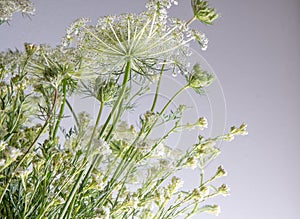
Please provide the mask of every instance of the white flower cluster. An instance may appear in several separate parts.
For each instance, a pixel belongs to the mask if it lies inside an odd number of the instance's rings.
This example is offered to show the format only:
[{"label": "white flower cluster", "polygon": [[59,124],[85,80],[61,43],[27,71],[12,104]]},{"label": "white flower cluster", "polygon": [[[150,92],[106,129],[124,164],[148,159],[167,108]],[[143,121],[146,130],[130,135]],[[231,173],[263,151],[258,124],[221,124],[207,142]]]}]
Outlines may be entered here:
[{"label": "white flower cluster", "polygon": [[203,51],[207,50],[209,41],[205,34],[203,33],[201,33],[195,30],[193,30],[193,34],[195,38],[198,42],[200,44],[201,48]]},{"label": "white flower cluster", "polygon": [[32,15],[34,14],[35,9],[33,3],[28,0],[1,0],[0,3],[0,24],[4,22],[9,21],[12,17],[14,13],[21,12],[25,14]]},{"label": "white flower cluster", "polygon": [[173,5],[178,5],[178,1],[174,0],[149,0],[147,4],[146,3],[146,8],[149,10],[154,11],[156,12],[159,18],[159,21],[166,23],[166,19],[168,16],[168,9]]},{"label": "white flower cluster", "polygon": [[[139,14],[125,14],[118,16],[108,16],[100,18],[96,26],[87,26],[87,19],[80,19],[74,23],[67,29],[67,33],[63,41],[64,46],[75,44],[81,52],[83,57],[82,68],[89,72],[99,74],[118,74],[122,73],[127,62],[131,61],[131,69],[135,72],[141,75],[151,75],[155,74],[162,64],[167,64],[171,69],[178,65],[180,70],[185,67],[184,58],[189,52],[188,43],[194,39],[190,30],[181,28],[184,26],[170,21],[167,16],[160,16],[170,6],[164,1],[159,1],[155,4],[156,0],[148,4],[148,10]],[[153,9],[154,5],[161,7],[162,9],[158,11]],[[175,1],[165,1],[175,5]]]}]

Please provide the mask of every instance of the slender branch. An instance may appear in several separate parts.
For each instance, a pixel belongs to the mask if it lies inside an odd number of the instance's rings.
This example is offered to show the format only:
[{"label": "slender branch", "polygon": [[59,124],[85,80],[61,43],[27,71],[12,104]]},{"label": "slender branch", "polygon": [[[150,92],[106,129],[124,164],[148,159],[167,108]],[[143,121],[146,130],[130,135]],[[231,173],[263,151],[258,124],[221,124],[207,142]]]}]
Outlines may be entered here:
[{"label": "slender branch", "polygon": [[[59,218],[64,218],[68,214],[68,210],[71,203],[77,193],[77,191],[82,180],[85,182],[87,178],[88,178],[95,166],[98,161],[102,156],[98,154],[94,159],[91,165],[89,166],[87,171],[83,170],[79,175],[66,202],[63,207],[61,212]],[[123,99],[126,90],[127,84],[131,70],[131,63],[132,62],[128,61],[125,70],[125,72],[123,80],[122,88],[119,95],[117,100],[110,113],[99,135],[99,138],[101,138],[105,132],[112,117]]]},{"label": "slender branch", "polygon": [[67,86],[66,79],[64,79],[63,82],[63,98],[59,113],[57,121],[55,125],[55,126],[52,137],[54,139],[56,136],[60,123],[61,123],[61,119],[62,119],[65,107],[66,99]]},{"label": "slender branch", "polygon": [[34,140],[31,144],[18,162],[16,166],[13,169],[12,174],[8,180],[4,188],[0,197],[0,203],[1,203],[6,192],[16,172],[16,171],[24,161],[27,156],[31,150],[38,140],[41,135],[47,127],[50,120],[52,118],[55,107],[57,100],[58,92],[56,87],[55,90],[54,98],[52,106],[50,113],[47,118],[44,124]]},{"label": "slender branch", "polygon": [[108,126],[111,119],[115,113],[119,105],[123,99],[126,89],[127,86],[126,86],[129,79],[130,74],[131,70],[131,63],[132,62],[128,61],[125,70],[125,72],[123,80],[122,88],[119,95],[117,100],[112,109],[105,123],[104,124],[102,129],[100,133],[98,138],[104,137],[103,136]]},{"label": "slender branch", "polygon": [[72,106],[68,100],[66,98],[66,103],[68,107],[71,112],[74,119],[78,128],[79,128],[79,123],[76,113],[74,111]]},{"label": "slender branch", "polygon": [[156,106],[157,101],[160,88],[160,85],[162,77],[163,71],[164,73],[165,64],[163,64],[161,69],[157,85],[156,90],[155,96],[153,102],[151,109],[152,113],[153,112]]},{"label": "slender branch", "polygon": [[186,22],[185,26],[188,26],[196,20],[197,18],[195,16],[193,17],[188,21]]},{"label": "slender branch", "polygon": [[186,89],[190,86],[186,85],[185,86],[178,90],[172,97],[165,105],[158,115],[158,118],[154,121],[152,125],[149,129],[145,135],[143,139],[146,140],[146,139],[149,135],[157,122],[159,117],[163,116],[162,115],[168,107],[173,101],[176,97]]}]

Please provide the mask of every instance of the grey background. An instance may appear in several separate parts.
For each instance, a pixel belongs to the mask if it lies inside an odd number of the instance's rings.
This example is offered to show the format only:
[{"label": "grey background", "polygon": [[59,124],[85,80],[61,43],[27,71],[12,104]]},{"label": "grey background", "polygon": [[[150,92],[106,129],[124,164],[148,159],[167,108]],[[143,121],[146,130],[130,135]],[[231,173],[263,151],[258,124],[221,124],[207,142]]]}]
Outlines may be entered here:
[{"label": "grey background", "polygon": [[[208,51],[202,54],[214,69],[223,88],[226,99],[227,111],[227,128],[231,125],[237,125],[244,121],[249,124],[249,136],[241,137],[229,144],[222,144],[223,153],[216,162],[212,164],[215,168],[221,162],[229,173],[225,180],[231,186],[231,196],[224,198],[218,198],[214,201],[222,206],[222,212],[218,218],[227,219],[280,219],[284,218],[293,219],[300,219],[300,170],[300,127],[300,97],[300,69],[300,0],[254,0],[250,1],[232,0],[221,0],[211,2],[221,12],[221,18],[213,26],[195,25],[194,27],[205,32],[210,40]],[[57,44],[64,33],[65,27],[78,17],[89,17],[95,21],[98,16],[143,10],[145,1],[141,0],[43,0],[39,1],[34,0],[37,10],[31,21],[17,14],[9,25],[5,24],[0,26],[0,51],[9,48],[22,48],[24,42]],[[177,16],[187,19],[191,16],[189,1],[179,1],[179,6],[171,12]],[[195,218],[214,218],[214,216],[203,215]],[[193,179],[193,175],[189,175],[188,181]]]}]

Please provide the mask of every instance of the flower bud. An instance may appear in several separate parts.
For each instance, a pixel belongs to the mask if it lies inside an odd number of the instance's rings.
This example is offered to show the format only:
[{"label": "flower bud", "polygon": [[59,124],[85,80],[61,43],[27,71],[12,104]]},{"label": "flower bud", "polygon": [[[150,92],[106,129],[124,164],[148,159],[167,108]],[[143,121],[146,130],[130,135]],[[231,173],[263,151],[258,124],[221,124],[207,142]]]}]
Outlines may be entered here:
[{"label": "flower bud", "polygon": [[28,43],[26,43],[24,44],[25,48],[26,54],[29,56],[33,55],[38,49],[38,47],[36,45]]},{"label": "flower bud", "polygon": [[218,178],[222,177],[227,175],[226,171],[224,170],[222,166],[219,166],[216,173],[215,177]]},{"label": "flower bud", "polygon": [[214,76],[203,70],[201,68],[199,64],[195,64],[191,73],[186,78],[187,81],[189,86],[192,88],[197,89],[201,89],[201,88],[209,86],[213,81],[214,80]]},{"label": "flower bud", "polygon": [[212,24],[214,20],[216,20],[219,16],[216,12],[214,8],[210,8],[207,1],[199,0],[192,0],[192,6],[195,18],[196,18],[201,22],[205,23],[206,24]]},{"label": "flower bud", "polygon": [[218,189],[218,193],[224,195],[222,196],[226,196],[230,194],[229,193],[230,190],[228,186],[224,184],[222,184]]}]

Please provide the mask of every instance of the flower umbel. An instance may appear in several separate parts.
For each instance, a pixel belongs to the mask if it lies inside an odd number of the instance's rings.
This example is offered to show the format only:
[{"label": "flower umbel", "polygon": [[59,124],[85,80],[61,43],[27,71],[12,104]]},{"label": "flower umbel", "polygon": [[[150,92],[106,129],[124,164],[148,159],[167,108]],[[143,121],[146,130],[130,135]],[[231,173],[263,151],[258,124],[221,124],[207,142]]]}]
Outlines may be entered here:
[{"label": "flower umbel", "polygon": [[108,16],[99,19],[97,25],[93,26],[89,26],[80,19],[70,27],[64,41],[65,46],[74,41],[79,48],[84,58],[82,64],[84,69],[93,73],[100,74],[119,74],[123,72],[125,64],[130,60],[132,70],[137,73],[143,75],[151,75],[155,73],[155,70],[160,68],[162,64],[174,65],[178,59],[177,57],[186,53],[188,42],[194,39],[194,36],[185,34],[186,30],[182,30],[182,26],[173,23],[168,24],[167,16],[161,17],[162,12],[151,8],[141,14],[125,14],[118,16]]},{"label": "flower umbel", "polygon": [[0,24],[7,21],[11,20],[12,17],[14,13],[19,12],[21,12],[25,14],[31,15],[34,13],[35,9],[33,3],[28,0],[1,0],[0,3]]}]

